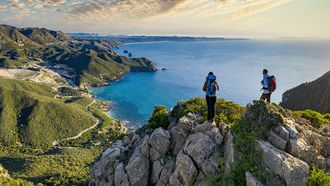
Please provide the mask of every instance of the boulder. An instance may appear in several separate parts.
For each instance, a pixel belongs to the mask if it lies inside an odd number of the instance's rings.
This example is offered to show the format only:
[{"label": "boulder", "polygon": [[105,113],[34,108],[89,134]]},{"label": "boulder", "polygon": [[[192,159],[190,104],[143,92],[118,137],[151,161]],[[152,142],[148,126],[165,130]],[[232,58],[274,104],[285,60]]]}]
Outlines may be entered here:
[{"label": "boulder", "polygon": [[147,134],[142,140],[142,142],[140,146],[139,145],[141,152],[141,154],[147,158],[149,158],[150,151],[150,147],[148,143],[149,137]]},{"label": "boulder", "polygon": [[128,177],[125,171],[123,163],[119,163],[121,164],[118,164],[115,170],[114,179],[115,186],[129,186],[130,184],[128,180]]},{"label": "boulder", "polygon": [[[148,141],[149,145],[152,147],[153,151],[155,151],[159,152],[160,155],[165,155],[169,149],[171,143],[170,142],[170,134],[168,131],[161,128],[157,128],[150,136],[149,140]],[[154,160],[159,159],[158,155],[156,159],[154,156]]]},{"label": "boulder", "polygon": [[189,119],[189,117],[185,116],[183,116],[183,117],[179,119],[177,127],[178,126],[180,127],[187,132],[191,132],[194,126],[194,122]]},{"label": "boulder", "polygon": [[210,128],[212,129],[204,132],[202,132],[212,138],[216,145],[220,145],[221,144],[223,140],[223,136],[221,134],[219,129],[215,127],[212,127],[214,128]]},{"label": "boulder", "polygon": [[205,132],[210,130],[215,127],[216,127],[216,124],[213,122],[214,123],[210,122],[207,121],[202,124],[196,125],[196,126],[193,130],[194,133],[201,132]]},{"label": "boulder", "polygon": [[234,162],[234,138],[233,134],[229,131],[229,133],[228,131],[225,138],[224,149],[224,157],[225,165],[226,169],[231,169],[232,166]]},{"label": "boulder", "polygon": [[162,163],[161,164],[161,160],[160,160],[153,162],[152,167],[151,179],[151,183],[155,184],[157,183],[161,173],[164,167]]},{"label": "boulder", "polygon": [[194,163],[190,157],[181,152],[177,156],[176,163],[177,169],[176,169],[179,175],[182,177],[184,185],[193,185],[194,181],[195,183],[196,178],[198,175],[198,171],[194,164]]},{"label": "boulder", "polygon": [[153,162],[159,160],[162,156],[163,155],[154,148],[150,148],[150,160]]},{"label": "boulder", "polygon": [[200,172],[197,177],[194,185],[199,186],[208,186],[206,179],[204,174]]},{"label": "boulder", "polygon": [[185,154],[189,155],[189,157],[193,158],[194,161],[199,165],[208,158],[209,158],[212,152],[213,152],[216,145],[214,141],[207,135],[199,132],[200,133],[197,133],[189,135],[183,147],[183,150]]},{"label": "boulder", "polygon": [[290,133],[289,132],[284,126],[280,125],[278,126],[275,127],[275,129],[274,127],[272,131],[278,136],[284,140],[284,141],[288,141],[290,137]]},{"label": "boulder", "polygon": [[158,181],[156,185],[158,186],[169,185],[169,180],[171,175],[172,175],[175,170],[175,161],[171,159],[167,159],[166,163],[163,168],[160,174]]},{"label": "boulder", "polygon": [[323,170],[326,170],[327,166],[327,164],[326,160],[323,156],[319,155],[317,156],[316,165],[317,167]]},{"label": "boulder", "polygon": [[290,139],[295,139],[299,137],[299,132],[296,130],[295,125],[294,123],[290,122],[291,123],[286,123],[288,124],[284,125],[285,129],[289,132],[289,135]]},{"label": "boulder", "polygon": [[246,186],[264,186],[264,184],[263,184],[256,179],[251,173],[247,172],[245,172],[246,180]]},{"label": "boulder", "polygon": [[229,130],[229,129],[228,125],[224,123],[221,123],[217,126],[219,126],[219,130],[220,130],[222,136],[226,136],[226,135]]},{"label": "boulder", "polygon": [[115,149],[107,149],[103,154],[100,160],[100,161],[95,164],[94,165],[91,170],[91,176],[94,178],[100,179],[101,180],[105,178],[108,175],[112,174],[114,170],[114,167],[115,163],[120,156],[121,154],[121,150],[117,148],[113,148]]},{"label": "boulder", "polygon": [[141,153],[141,146],[140,146],[136,148],[133,155],[130,159],[126,167],[124,168],[127,170],[127,174],[130,182],[132,186],[137,186],[146,185],[148,184],[149,174],[149,159]]},{"label": "boulder", "polygon": [[261,140],[259,140],[258,142],[257,140],[257,145],[260,150],[262,154],[262,159],[265,164],[270,169],[275,173],[282,177],[288,186],[306,185],[307,183],[307,179],[309,172],[309,167],[306,163],[299,159],[283,151],[276,148],[269,143]]},{"label": "boulder", "polygon": [[185,185],[182,183],[184,182],[180,180],[182,179],[179,174],[178,170],[177,168],[171,176],[170,176],[169,180],[169,184],[172,186],[181,186]]},{"label": "boulder", "polygon": [[177,154],[181,148],[185,141],[188,135],[188,132],[179,126],[176,126],[170,130],[172,146],[173,151],[172,149],[173,154]]},{"label": "boulder", "polygon": [[286,141],[282,138],[276,134],[272,131],[270,131],[268,136],[268,140],[270,143],[276,147],[281,150],[285,150],[287,145],[287,141]]},{"label": "boulder", "polygon": [[290,139],[288,147],[288,152],[292,155],[299,158],[304,160],[305,161],[309,164],[310,164],[314,163],[316,159],[317,153],[316,149],[312,146],[308,145],[306,141],[302,138],[299,138],[295,139]]},{"label": "boulder", "polygon": [[219,164],[218,166],[218,161],[220,157],[220,153],[216,152],[213,153],[213,154],[200,165],[200,169],[204,174],[205,175],[212,174],[216,174],[219,169],[218,168]]}]

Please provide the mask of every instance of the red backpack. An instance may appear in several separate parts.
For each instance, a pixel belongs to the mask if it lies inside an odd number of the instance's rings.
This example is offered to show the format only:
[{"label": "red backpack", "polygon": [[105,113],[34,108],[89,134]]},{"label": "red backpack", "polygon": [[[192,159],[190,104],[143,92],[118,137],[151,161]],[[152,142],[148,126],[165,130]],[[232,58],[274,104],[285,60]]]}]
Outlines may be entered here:
[{"label": "red backpack", "polygon": [[275,76],[270,76],[269,78],[269,82],[268,89],[270,92],[274,92],[276,89],[277,85],[276,84],[276,80]]}]

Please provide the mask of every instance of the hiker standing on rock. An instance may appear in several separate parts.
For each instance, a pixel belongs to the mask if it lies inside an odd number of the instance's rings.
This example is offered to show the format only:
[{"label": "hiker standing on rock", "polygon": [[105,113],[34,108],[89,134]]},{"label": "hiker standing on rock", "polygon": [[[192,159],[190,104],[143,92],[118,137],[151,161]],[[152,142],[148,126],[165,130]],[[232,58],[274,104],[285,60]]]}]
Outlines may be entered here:
[{"label": "hiker standing on rock", "polygon": [[212,122],[215,116],[215,105],[217,97],[216,98],[216,93],[219,89],[219,86],[217,82],[216,81],[216,76],[212,73],[214,72],[209,72],[209,73],[203,86],[203,90],[206,94],[206,99],[208,111],[208,117],[207,119]]},{"label": "hiker standing on rock", "polygon": [[269,70],[265,69],[263,71],[263,80],[261,81],[262,89],[261,89],[263,92],[262,97],[261,95],[260,100],[266,100],[269,104],[271,101],[271,96],[272,92],[274,92],[276,88],[276,80],[274,76],[270,76],[268,75],[268,71]]}]

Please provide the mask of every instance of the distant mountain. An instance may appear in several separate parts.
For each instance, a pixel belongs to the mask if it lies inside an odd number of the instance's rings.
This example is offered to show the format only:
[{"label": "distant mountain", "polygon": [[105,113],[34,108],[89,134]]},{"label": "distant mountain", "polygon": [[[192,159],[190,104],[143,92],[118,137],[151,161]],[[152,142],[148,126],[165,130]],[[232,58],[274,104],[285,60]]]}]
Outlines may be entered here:
[{"label": "distant mountain", "polygon": [[110,48],[115,44],[111,41],[89,40],[77,40],[66,34],[60,31],[54,31],[43,28],[18,28],[6,25],[0,25],[0,67],[5,68],[20,68],[29,64],[29,63],[38,61],[42,65],[48,66],[65,74],[70,74],[71,80],[81,87],[97,86],[104,85],[109,81],[117,78],[126,72],[131,71],[156,71],[156,64],[145,58],[131,58],[123,56],[119,56]]},{"label": "distant mountain", "polygon": [[330,113],[330,71],[321,77],[309,83],[305,83],[285,92],[283,96],[281,105],[288,109],[296,110],[300,110],[311,109],[323,113]]},{"label": "distant mountain", "polygon": [[126,43],[147,42],[151,42],[172,41],[182,42],[193,41],[213,41],[232,40],[244,40],[244,38],[232,38],[212,37],[198,37],[178,36],[136,36],[116,35],[111,35],[105,36],[92,33],[91,34],[85,33],[69,33],[69,35],[73,37],[73,38],[87,40],[109,40],[120,43]]}]

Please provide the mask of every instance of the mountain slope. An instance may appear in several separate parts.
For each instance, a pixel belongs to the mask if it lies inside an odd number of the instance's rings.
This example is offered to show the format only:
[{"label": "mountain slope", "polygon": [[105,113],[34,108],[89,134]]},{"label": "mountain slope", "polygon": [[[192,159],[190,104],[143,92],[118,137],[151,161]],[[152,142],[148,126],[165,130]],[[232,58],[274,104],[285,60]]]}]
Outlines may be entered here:
[{"label": "mountain slope", "polygon": [[20,144],[35,147],[49,147],[54,140],[69,137],[76,135],[77,131],[80,131],[93,125],[96,119],[88,112],[85,109],[83,105],[75,104],[76,103],[67,104],[63,103],[63,100],[53,98],[55,94],[52,91],[50,87],[30,82],[13,80],[2,78],[0,76],[0,144],[8,146],[12,146]]},{"label": "mountain slope", "polygon": [[130,71],[156,71],[156,64],[145,58],[130,58],[118,55],[111,49],[112,45],[112,41],[82,40],[77,40],[72,38],[68,35],[60,31],[54,31],[41,28],[20,28],[4,25],[0,25],[0,66],[4,68],[20,68],[36,61],[50,68],[57,68],[57,64],[66,65],[61,67],[60,71],[72,75],[71,80],[81,87],[86,88],[90,86],[96,86],[105,85],[109,80],[116,79],[124,73]]},{"label": "mountain slope", "polygon": [[296,110],[300,110],[311,109],[323,113],[330,113],[330,71],[321,77],[309,83],[305,83],[285,92],[283,96],[281,105],[288,109]]}]

